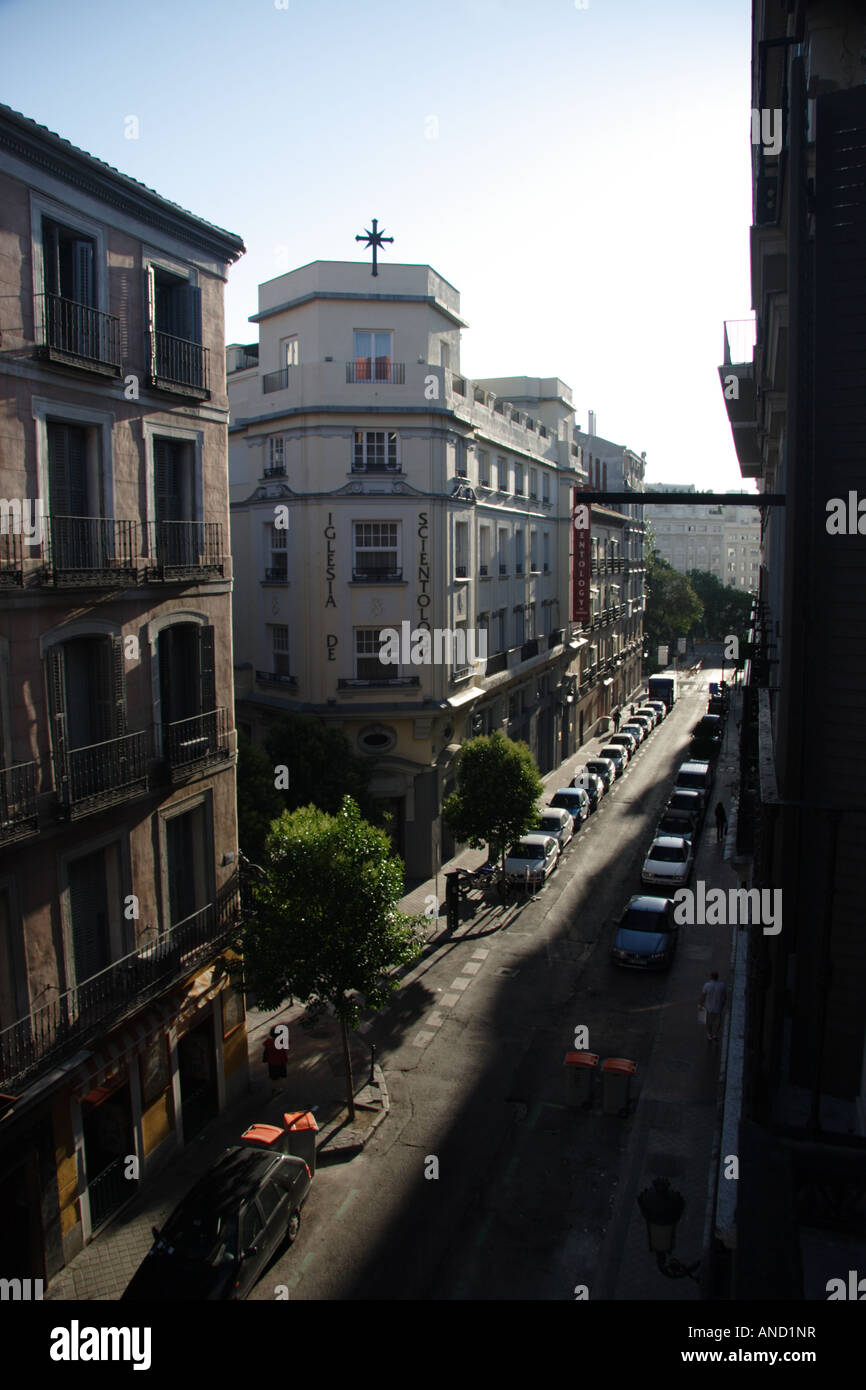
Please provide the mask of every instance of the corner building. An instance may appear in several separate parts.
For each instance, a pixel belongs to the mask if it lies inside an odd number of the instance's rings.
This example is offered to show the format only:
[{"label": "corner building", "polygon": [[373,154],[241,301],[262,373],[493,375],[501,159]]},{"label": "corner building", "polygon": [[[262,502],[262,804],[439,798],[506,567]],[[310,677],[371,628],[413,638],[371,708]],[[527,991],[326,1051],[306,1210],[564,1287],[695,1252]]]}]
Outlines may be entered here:
[{"label": "corner building", "polygon": [[[585,479],[570,389],[559,379],[514,378],[469,381],[460,370],[461,320],[458,291],[427,265],[384,264],[374,280],[368,263],[314,262],[259,286],[259,343],[229,345],[230,470],[235,591],[236,692],[239,722],[260,742],[269,721],[288,711],[311,713],[339,725],[354,748],[375,760],[373,792],[394,809],[394,838],[411,880],[430,877],[456,850],[440,815],[442,800],[456,785],[455,760],[463,739],[496,729],[528,743],[542,771],[553,769],[576,746],[575,700],[587,641],[570,617],[571,494]],[[382,628],[403,629],[459,634],[450,663],[385,665],[379,660]],[[486,638],[487,660],[474,660]]]},{"label": "corner building", "polygon": [[[0,1198],[3,1275],[50,1278],[114,1215],[163,1161],[194,1136],[246,1083],[247,1056],[243,1001],[228,985],[226,948],[238,923],[223,297],[226,274],[244,244],[4,106],[0,110],[0,417],[0,490],[5,507],[0,544]],[[36,509],[41,524],[27,532],[17,523]]]}]

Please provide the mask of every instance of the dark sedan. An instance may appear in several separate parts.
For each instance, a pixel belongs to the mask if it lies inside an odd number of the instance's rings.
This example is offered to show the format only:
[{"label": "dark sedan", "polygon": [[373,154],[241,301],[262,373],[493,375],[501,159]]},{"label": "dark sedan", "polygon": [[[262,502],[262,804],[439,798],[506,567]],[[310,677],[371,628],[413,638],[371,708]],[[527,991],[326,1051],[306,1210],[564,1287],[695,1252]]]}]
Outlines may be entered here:
[{"label": "dark sedan", "polygon": [[673,916],[675,904],[672,898],[637,895],[631,898],[618,924],[611,954],[612,963],[628,968],[643,969],[667,969],[672,962],[677,942],[678,928]]}]

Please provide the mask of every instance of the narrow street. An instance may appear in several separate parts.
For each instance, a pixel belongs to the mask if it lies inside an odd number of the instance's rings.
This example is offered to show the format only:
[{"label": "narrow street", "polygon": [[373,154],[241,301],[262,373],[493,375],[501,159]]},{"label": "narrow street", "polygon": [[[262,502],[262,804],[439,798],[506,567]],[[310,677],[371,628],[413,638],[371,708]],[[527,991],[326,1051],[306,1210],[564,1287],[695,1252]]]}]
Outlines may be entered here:
[{"label": "narrow street", "polygon": [[[392,1007],[369,1028],[392,1093],[392,1116],[363,1153],[346,1165],[320,1169],[304,1214],[303,1236],[264,1276],[252,1298],[270,1300],[279,1284],[301,1299],[570,1299],[579,1283],[598,1296],[604,1234],[614,1216],[619,1180],[632,1137],[634,1104],[629,1119],[601,1115],[599,1098],[590,1113],[566,1109],[563,1059],[580,1024],[589,1028],[589,1051],[636,1060],[638,1085],[644,1084],[656,1036],[665,1010],[696,1011],[695,986],[680,983],[694,961],[704,970],[727,961],[727,928],[684,928],[674,965],[667,975],[615,970],[608,958],[613,923],[632,893],[640,891],[640,866],[693,726],[705,707],[707,682],[719,673],[705,671],[685,684],[679,700],[565,852],[561,865],[542,891],[523,906],[484,908],[410,975]],[[655,1063],[655,1080],[676,1103],[685,1059],[667,1055]],[[719,853],[709,816],[702,835],[696,877],[709,877]],[[700,1087],[706,1103],[713,1103],[719,1054],[701,1054]],[[727,794],[721,767],[715,791]],[[428,1177],[432,1160],[438,1160],[438,1177]]]}]

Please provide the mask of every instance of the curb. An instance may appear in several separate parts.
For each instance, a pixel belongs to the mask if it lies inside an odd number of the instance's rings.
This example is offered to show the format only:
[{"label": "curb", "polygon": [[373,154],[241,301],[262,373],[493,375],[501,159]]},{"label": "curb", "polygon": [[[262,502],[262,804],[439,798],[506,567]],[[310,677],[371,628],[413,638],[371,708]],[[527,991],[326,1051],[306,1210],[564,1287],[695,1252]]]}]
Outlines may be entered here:
[{"label": "curb", "polygon": [[[371,1124],[366,1129],[345,1129],[334,1120],[321,1131],[316,1151],[317,1168],[331,1163],[347,1161],[360,1153],[390,1113],[390,1098],[381,1066],[377,1063],[374,1067],[372,1087],[368,1082],[356,1095],[356,1103],[365,1107],[370,1107],[370,1100],[359,1101],[358,1097],[367,1092],[379,1091],[373,1101],[379,1108]],[[339,1134],[339,1139],[333,1138]]]}]

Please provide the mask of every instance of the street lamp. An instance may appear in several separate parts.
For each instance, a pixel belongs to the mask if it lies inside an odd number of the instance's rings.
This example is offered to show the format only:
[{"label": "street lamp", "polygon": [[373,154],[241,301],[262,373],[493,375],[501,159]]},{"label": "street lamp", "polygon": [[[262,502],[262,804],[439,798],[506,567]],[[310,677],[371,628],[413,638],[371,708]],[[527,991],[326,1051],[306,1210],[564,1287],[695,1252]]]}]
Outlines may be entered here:
[{"label": "street lamp", "polygon": [[700,1261],[688,1266],[671,1257],[675,1242],[676,1228],[685,1206],[685,1201],[681,1194],[670,1186],[669,1179],[662,1177],[655,1177],[651,1188],[644,1189],[637,1198],[637,1203],[646,1223],[650,1251],[656,1255],[658,1268],[666,1277],[673,1278],[689,1277],[697,1282],[697,1272],[700,1267]]}]

